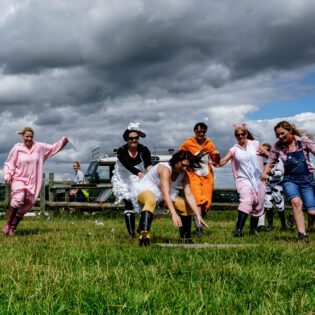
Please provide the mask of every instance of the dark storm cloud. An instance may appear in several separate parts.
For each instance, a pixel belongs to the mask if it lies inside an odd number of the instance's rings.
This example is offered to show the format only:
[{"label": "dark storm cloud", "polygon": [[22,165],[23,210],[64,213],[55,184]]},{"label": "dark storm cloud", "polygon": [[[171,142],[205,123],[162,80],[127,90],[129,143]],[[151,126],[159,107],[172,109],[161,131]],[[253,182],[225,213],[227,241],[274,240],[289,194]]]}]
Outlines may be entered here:
[{"label": "dark storm cloud", "polygon": [[[134,92],[143,94],[152,86],[175,93],[196,91],[204,85],[220,87],[232,78],[242,78],[270,68],[284,69],[298,67],[314,61],[314,5],[307,1],[302,1],[300,7],[293,1],[264,2],[242,1],[198,1],[198,3],[184,0],[183,5],[172,6],[162,1],[150,6],[149,2],[133,2],[143,5],[136,13],[119,17],[118,12],[113,12],[113,25],[108,25],[105,19],[97,21],[92,13],[92,8],[86,4],[70,12],[70,5],[64,8],[51,5],[50,9],[36,1],[34,6],[25,6],[17,10],[16,16],[8,21],[1,33],[0,59],[8,73],[37,73],[52,68],[83,67],[90,76],[95,78],[92,86],[81,93],[78,88],[78,100],[74,98],[72,102],[78,101],[84,103],[108,96],[115,96]],[[96,6],[100,11],[111,10],[111,1],[107,6],[98,2]],[[211,67],[220,67],[225,70],[222,74]],[[82,79],[81,86],[90,84]],[[170,8],[171,13],[160,13]],[[119,21],[115,23],[115,13]]]},{"label": "dark storm cloud", "polygon": [[[271,100],[282,99],[311,92],[315,87],[300,85],[306,74],[313,72],[315,48],[314,23],[315,3],[311,1],[280,0],[276,1],[228,0],[217,1],[169,0],[144,1],[140,0],[124,1],[120,0],[96,1],[47,1],[33,0],[27,1],[1,0],[0,5],[0,123],[5,130],[5,136],[0,136],[0,160],[4,159],[5,153],[20,138],[11,136],[24,125],[34,126],[37,140],[50,143],[67,134],[71,141],[66,151],[55,157],[51,165],[58,166],[60,172],[64,172],[76,158],[87,164],[92,149],[100,145],[108,152],[122,143],[121,134],[130,121],[139,121],[149,136],[143,141],[150,146],[176,146],[192,134],[192,127],[198,121],[208,121],[209,133],[222,151],[226,151],[234,140],[231,129],[234,122],[245,121],[248,114]],[[266,135],[260,124],[254,124],[260,135]],[[303,116],[303,124],[312,121],[313,117]]]}]

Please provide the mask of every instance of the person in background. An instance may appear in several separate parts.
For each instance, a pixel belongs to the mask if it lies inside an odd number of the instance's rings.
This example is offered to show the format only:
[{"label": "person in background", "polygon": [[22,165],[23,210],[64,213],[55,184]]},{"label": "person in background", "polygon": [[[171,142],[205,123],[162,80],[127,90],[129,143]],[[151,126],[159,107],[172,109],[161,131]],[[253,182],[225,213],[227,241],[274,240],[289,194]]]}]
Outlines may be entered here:
[{"label": "person in background", "polygon": [[[280,183],[282,182],[284,172],[284,168],[282,160],[278,160],[277,164],[275,166],[271,171],[266,182],[266,190],[264,208],[266,213],[259,218],[258,227],[258,231],[262,230],[262,227],[264,227],[265,214],[266,214],[268,223],[268,227],[269,231],[273,231],[273,210],[274,206],[277,210],[280,219],[281,225],[282,230],[287,230],[284,209],[284,202],[283,189]],[[263,146],[270,154],[271,147],[270,143],[264,143]]]},{"label": "person in background", "polygon": [[305,135],[292,124],[286,121],[281,121],[274,126],[275,133],[278,140],[271,149],[270,155],[261,176],[261,181],[266,181],[270,172],[276,164],[279,158],[284,162],[284,176],[282,182],[283,189],[286,197],[291,203],[293,214],[298,232],[298,241],[303,242],[308,242],[308,237],[305,232],[303,207],[309,216],[315,217],[315,195],[314,190],[315,184],[314,175],[315,169],[311,161],[310,154],[315,154],[315,145],[310,135]]},{"label": "person in background", "polygon": [[234,132],[237,142],[220,161],[219,165],[224,166],[230,159],[232,162],[232,171],[236,182],[236,186],[239,197],[238,216],[234,236],[239,237],[243,235],[242,231],[248,215],[251,215],[250,228],[250,235],[256,235],[257,231],[258,218],[263,214],[264,208],[265,188],[265,183],[261,182],[259,177],[263,168],[263,162],[262,155],[267,156],[269,154],[262,146],[259,141],[255,140],[253,135],[247,128],[245,124],[234,125]]},{"label": "person in background", "polygon": [[[185,170],[200,168],[200,158],[193,155],[188,151],[181,150],[173,155],[169,162],[161,162],[153,166],[143,179],[134,185],[133,203],[138,202],[142,208],[139,226],[139,245],[149,245],[151,240],[150,229],[153,218],[153,214],[157,206],[162,202],[164,202],[172,217],[173,224],[179,228],[180,235],[182,243],[192,243],[191,236],[191,214],[194,213],[197,218],[198,224],[209,227],[203,220],[196,204],[194,197],[190,188],[190,182]],[[174,188],[182,183],[184,189],[185,199],[178,196],[178,191]]]},{"label": "person in background", "polygon": [[[75,188],[70,191],[69,195],[73,198],[75,202],[80,202],[85,201],[88,199],[89,195],[88,191],[85,189]],[[74,183],[77,184],[86,184],[84,174],[81,170],[80,168],[80,164],[78,161],[74,161],[73,163],[74,177]]]},{"label": "person in background", "polygon": [[139,209],[134,207],[131,201],[131,193],[134,183],[138,182],[152,166],[151,153],[147,147],[139,143],[139,137],[143,138],[147,135],[141,130],[139,123],[130,123],[123,134],[123,138],[126,142],[126,144],[120,147],[117,151],[117,157],[118,159],[115,165],[112,179],[113,191],[117,203],[123,201],[125,206],[124,213],[125,222],[130,238],[135,238],[135,216]]},{"label": "person in background", "polygon": [[5,227],[3,229],[3,233],[6,235],[13,235],[19,223],[27,211],[31,209],[34,205],[41,189],[43,170],[43,165],[46,160],[61,150],[68,142],[68,137],[63,137],[54,144],[47,144],[34,141],[34,130],[30,127],[26,127],[18,133],[22,136],[22,143],[18,143],[14,145],[9,154],[7,159],[4,164],[4,176],[5,182],[11,184],[11,199],[10,206]]},{"label": "person in background", "polygon": [[[205,123],[199,122],[194,127],[194,136],[186,140],[180,145],[179,150],[188,150],[194,155],[201,156],[201,167],[195,170],[191,170],[187,172],[190,182],[191,189],[198,207],[199,213],[204,217],[209,210],[211,205],[213,189],[214,189],[214,174],[210,163],[211,161],[215,164],[219,163],[221,157],[219,151],[217,151],[212,141],[206,137],[206,134],[208,127]],[[196,234],[201,237],[203,234],[202,226],[198,222],[195,215],[194,217],[194,221],[196,229]]]}]

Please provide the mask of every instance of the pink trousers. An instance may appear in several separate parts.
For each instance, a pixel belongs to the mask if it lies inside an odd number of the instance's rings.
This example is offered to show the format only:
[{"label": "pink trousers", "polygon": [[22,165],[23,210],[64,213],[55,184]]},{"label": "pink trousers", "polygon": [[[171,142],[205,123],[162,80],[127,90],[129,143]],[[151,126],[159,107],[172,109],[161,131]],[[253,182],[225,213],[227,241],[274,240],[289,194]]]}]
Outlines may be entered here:
[{"label": "pink trousers", "polygon": [[11,193],[11,204],[10,202],[11,207],[15,208],[19,209],[18,210],[17,214],[20,216],[24,216],[24,214],[28,211],[34,206],[33,202],[28,199],[26,199],[27,191],[28,190],[21,189],[23,190],[19,190],[13,191]]},{"label": "pink trousers", "polygon": [[241,186],[237,188],[240,197],[239,200],[239,205],[238,210],[244,212],[253,216],[254,217],[259,217],[263,214],[264,210],[264,203],[265,193],[266,187],[264,183],[261,183],[258,192],[255,192],[252,187],[252,186],[245,184],[239,185]]}]

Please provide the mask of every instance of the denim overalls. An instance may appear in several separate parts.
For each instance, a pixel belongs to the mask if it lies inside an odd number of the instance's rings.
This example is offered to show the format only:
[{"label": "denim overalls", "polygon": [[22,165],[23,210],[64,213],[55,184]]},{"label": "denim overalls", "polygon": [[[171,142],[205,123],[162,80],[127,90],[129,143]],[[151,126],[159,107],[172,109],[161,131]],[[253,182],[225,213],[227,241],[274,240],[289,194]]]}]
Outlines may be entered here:
[{"label": "denim overalls", "polygon": [[285,171],[283,180],[282,182],[285,194],[288,200],[290,200],[295,197],[299,197],[302,199],[305,210],[315,210],[315,195],[314,191],[315,183],[313,175],[309,170],[306,161],[303,150],[301,141],[297,141],[297,150],[294,152],[289,152],[287,155],[287,159],[284,163],[284,167]]}]

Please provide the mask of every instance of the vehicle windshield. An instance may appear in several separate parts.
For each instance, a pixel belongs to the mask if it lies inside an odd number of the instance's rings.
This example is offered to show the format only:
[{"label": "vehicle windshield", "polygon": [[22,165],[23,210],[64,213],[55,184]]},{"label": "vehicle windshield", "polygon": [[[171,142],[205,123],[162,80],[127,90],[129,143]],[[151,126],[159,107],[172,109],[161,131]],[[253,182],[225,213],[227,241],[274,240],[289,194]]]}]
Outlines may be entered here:
[{"label": "vehicle windshield", "polygon": [[97,161],[93,162],[91,162],[85,174],[87,176],[91,175],[94,171],[95,167],[97,163]]}]

